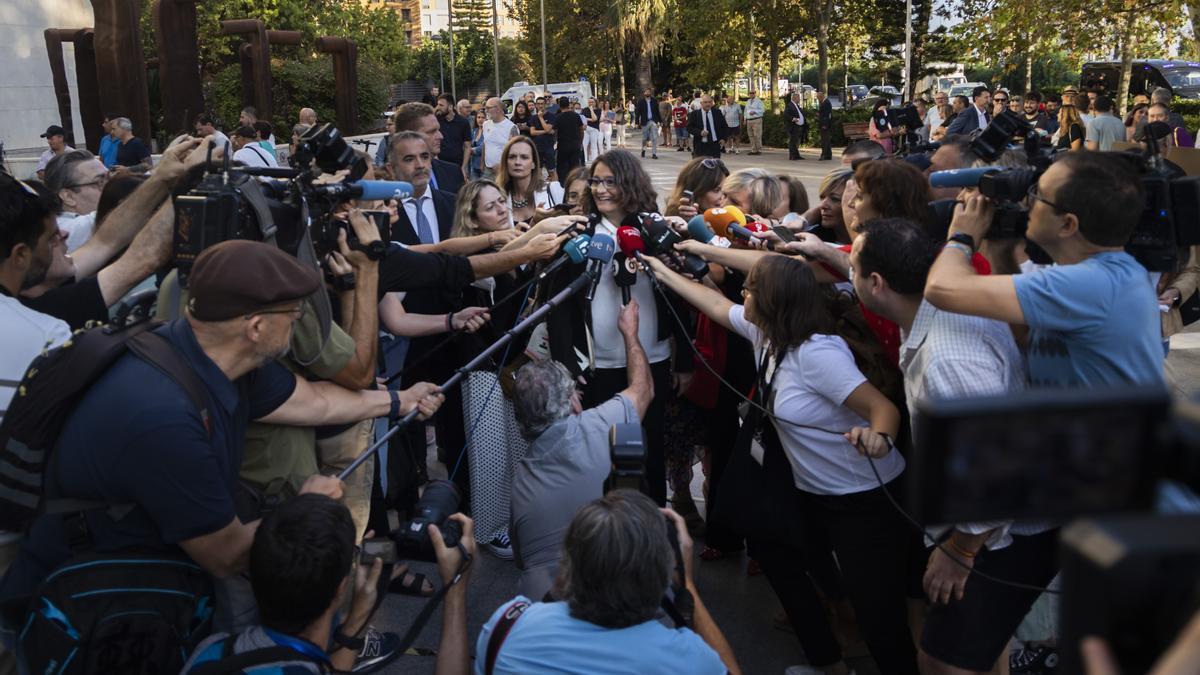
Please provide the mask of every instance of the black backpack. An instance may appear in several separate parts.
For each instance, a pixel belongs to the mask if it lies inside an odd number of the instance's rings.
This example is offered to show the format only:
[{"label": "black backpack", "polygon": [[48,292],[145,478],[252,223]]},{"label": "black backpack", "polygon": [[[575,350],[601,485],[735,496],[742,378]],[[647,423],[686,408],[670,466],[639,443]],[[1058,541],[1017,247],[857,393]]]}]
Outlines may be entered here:
[{"label": "black backpack", "polygon": [[29,597],[12,600],[2,607],[9,625],[19,626],[17,653],[30,672],[81,673],[178,673],[191,649],[210,632],[214,599],[210,575],[181,554],[127,552],[101,554],[93,552],[86,516],[90,512],[105,511],[116,520],[135,506],[66,498],[45,499],[44,480],[60,430],[87,390],[123,355],[131,351],[181,384],[208,427],[207,396],[199,377],[165,338],[151,331],[162,324],[141,321],[79,330],[62,345],[37,357],[25,373],[0,427],[0,529],[25,531],[40,514],[59,514],[74,557],[50,574]]}]

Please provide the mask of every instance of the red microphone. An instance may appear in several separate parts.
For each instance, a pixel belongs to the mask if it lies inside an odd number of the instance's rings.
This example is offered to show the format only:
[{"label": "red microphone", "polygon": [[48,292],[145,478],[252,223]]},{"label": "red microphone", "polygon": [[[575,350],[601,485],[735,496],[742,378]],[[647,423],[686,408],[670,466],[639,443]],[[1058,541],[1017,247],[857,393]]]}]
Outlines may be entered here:
[{"label": "red microphone", "polygon": [[638,255],[646,250],[645,241],[636,227],[625,225],[617,229],[617,240],[620,253],[615,259],[616,265],[614,279],[617,286],[621,289],[623,305],[628,305],[631,298],[631,289],[636,283],[636,267]]}]

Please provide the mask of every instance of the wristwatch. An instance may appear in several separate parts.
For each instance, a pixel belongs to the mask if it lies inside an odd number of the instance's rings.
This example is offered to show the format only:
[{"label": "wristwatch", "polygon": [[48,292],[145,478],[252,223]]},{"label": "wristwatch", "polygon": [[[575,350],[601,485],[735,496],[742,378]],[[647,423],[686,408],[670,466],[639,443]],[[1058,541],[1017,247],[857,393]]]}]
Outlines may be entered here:
[{"label": "wristwatch", "polygon": [[973,253],[977,251],[977,247],[973,236],[963,232],[957,232],[949,237],[947,241],[960,243],[970,248]]}]

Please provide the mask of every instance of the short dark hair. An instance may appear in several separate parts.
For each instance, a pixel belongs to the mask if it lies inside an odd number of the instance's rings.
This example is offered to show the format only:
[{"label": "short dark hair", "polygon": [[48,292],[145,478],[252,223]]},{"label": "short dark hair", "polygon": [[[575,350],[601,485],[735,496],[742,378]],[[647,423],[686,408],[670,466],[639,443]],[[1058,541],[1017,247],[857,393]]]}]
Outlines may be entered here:
[{"label": "short dark hair", "polygon": [[272,125],[268,122],[264,120],[258,120],[252,125],[257,134],[258,138],[261,140],[268,140],[272,134],[273,130]]},{"label": "short dark hair", "polygon": [[983,93],[990,93],[990,89],[986,86],[981,85],[976,87],[972,90],[972,100],[976,99]]},{"label": "short dark hair", "polygon": [[674,553],[669,541],[664,516],[647,496],[633,490],[621,489],[612,492],[584,506],[575,514],[564,537],[560,577],[564,597],[573,617],[602,627],[615,629],[637,625],[654,617],[669,584],[674,562]]},{"label": "short dark hair", "polygon": [[[595,159],[586,174],[589,179],[597,164],[604,164],[612,173],[618,184],[618,190],[623,209],[628,213],[649,212],[657,212],[657,194],[649,177],[641,163],[633,154],[626,150],[614,149],[602,154]],[[584,213],[595,213],[595,205],[589,188],[582,197],[581,203]]]},{"label": "short dark hair", "polygon": [[966,96],[962,95],[957,95],[952,98],[957,101],[965,108],[971,104],[971,102]]},{"label": "short dark hair", "polygon": [[1062,101],[1061,95],[1057,94],[1051,94],[1045,97],[1045,102],[1050,103],[1055,103],[1061,105],[1061,99]]},{"label": "short dark hair", "polygon": [[354,557],[355,527],[348,508],[326,496],[317,494],[301,494],[287,501],[263,519],[255,535],[250,552],[249,571],[262,625],[289,634],[297,634],[320,617],[334,601],[344,579],[350,574]]},{"label": "short dark hair", "polygon": [[1025,100],[1030,100],[1041,103],[1042,97],[1040,93],[1036,91],[1028,91],[1024,96]]},{"label": "short dark hair", "polygon": [[22,243],[32,248],[36,246],[39,239],[46,229],[45,219],[58,211],[55,205],[56,198],[52,198],[48,191],[43,192],[36,189],[41,186],[34,181],[20,181],[6,174],[0,173],[0,263],[7,259],[15,246]]},{"label": "short dark hair", "polygon": [[1111,112],[1113,107],[1113,103],[1112,99],[1102,94],[1095,99],[1094,106],[1095,110],[1099,112]]},{"label": "short dark hair", "polygon": [[1121,153],[1099,152],[1065,153],[1055,164],[1062,163],[1070,169],[1068,176],[1052,199],[1062,211],[1074,214],[1078,218],[1080,232],[1087,241],[1099,246],[1121,246],[1127,242],[1140,219],[1144,204],[1144,194],[1139,177]]},{"label": "short dark hair", "polygon": [[456,102],[453,95],[449,93],[442,93],[438,98],[438,100],[444,100],[448,102],[452,107],[456,106]]},{"label": "short dark hair", "polygon": [[233,135],[244,138],[254,139],[258,139],[258,134],[254,127],[250,126],[240,126],[235,131]]},{"label": "short dark hair", "polygon": [[122,202],[138,188],[148,178],[144,175],[134,174],[126,174],[111,178],[105,185],[100,196],[95,214],[96,228],[100,227],[107,216]]},{"label": "short dark hair", "polygon": [[939,246],[920,226],[905,218],[881,218],[868,221],[860,226],[862,240],[858,256],[857,273],[864,276],[877,273],[886,281],[894,292],[904,295],[922,295],[928,273],[939,252]]},{"label": "short dark hair", "polygon": [[[215,119],[213,115],[208,113],[200,113],[195,117],[194,124],[215,125]],[[117,119],[115,118],[109,118],[112,119]]]},{"label": "short dark hair", "polygon": [[393,117],[393,122],[397,131],[415,131],[417,121],[431,115],[435,115],[435,111],[433,107],[425,103],[419,102],[409,102],[398,107]]}]

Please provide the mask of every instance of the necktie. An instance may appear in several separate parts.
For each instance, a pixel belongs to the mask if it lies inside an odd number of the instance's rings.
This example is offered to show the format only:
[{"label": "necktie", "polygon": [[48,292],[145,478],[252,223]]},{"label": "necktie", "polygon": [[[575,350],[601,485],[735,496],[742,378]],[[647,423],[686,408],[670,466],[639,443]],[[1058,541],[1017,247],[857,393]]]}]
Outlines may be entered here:
[{"label": "necktie", "polygon": [[715,130],[712,124],[711,111],[707,111],[704,113],[705,119],[705,126],[708,131],[710,141],[715,138]]},{"label": "necktie", "polygon": [[416,219],[417,233],[421,244],[430,244],[435,243],[431,226],[423,211],[422,205],[424,198],[411,200],[416,207]]}]

